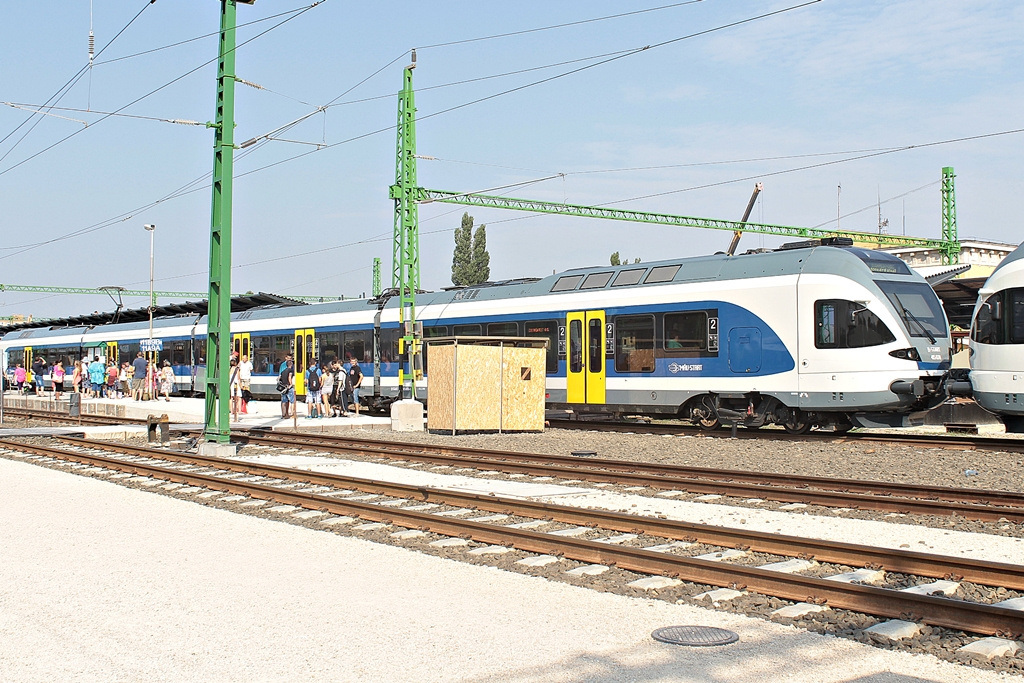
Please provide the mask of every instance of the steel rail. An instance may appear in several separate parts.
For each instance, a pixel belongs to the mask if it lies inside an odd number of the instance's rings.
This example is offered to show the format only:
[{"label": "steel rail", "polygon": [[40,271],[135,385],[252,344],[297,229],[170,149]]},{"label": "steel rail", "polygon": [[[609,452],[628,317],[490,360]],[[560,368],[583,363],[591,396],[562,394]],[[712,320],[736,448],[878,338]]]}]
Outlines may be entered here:
[{"label": "steel rail", "polygon": [[472,507],[486,511],[540,518],[582,526],[595,525],[615,531],[642,534],[732,548],[748,548],[757,552],[812,559],[836,564],[877,566],[887,571],[934,577],[956,576],[960,579],[985,585],[1024,590],[1024,566],[1019,565],[868,546],[662,519],[617,512],[485,495],[353,477],[293,468],[120,444],[97,443],[82,439],[62,438],[61,441],[80,447],[131,453],[136,455],[257,475],[358,490],[370,493],[464,507]]},{"label": "steel rail", "polygon": [[[601,461],[615,464],[615,469],[592,469],[580,466],[578,459],[571,459],[573,467],[548,463],[566,457],[468,449],[457,449],[402,443],[364,441],[350,438],[250,432],[243,436],[236,436],[237,441],[259,444],[310,447],[330,452],[355,453],[439,464],[483,466],[507,472],[581,479],[592,481],[666,489],[685,489],[689,492],[770,499],[782,502],[853,508],[899,513],[943,516],[958,515],[975,520],[1024,522],[1024,497],[1011,492],[963,490],[971,500],[1007,500],[1007,505],[978,504],[963,500],[946,501],[811,488],[807,485],[783,488],[799,476],[753,473],[761,482],[728,481],[712,476],[704,480],[686,476],[650,475],[644,464],[610,460]],[[853,481],[821,479],[836,488],[855,485]],[[736,479],[746,475],[727,470],[725,479]],[[885,482],[873,482],[879,492],[887,491]],[[682,468],[695,471],[698,477],[700,468]],[[588,458],[587,465],[598,463]]]},{"label": "steel rail", "polygon": [[45,411],[32,409],[4,407],[4,415],[37,419],[44,419],[65,422],[100,425],[115,424],[147,424],[147,419],[103,415],[97,414],[83,414],[79,417],[71,417],[67,412],[53,411]]},{"label": "steel rail", "polygon": [[[1024,439],[996,437],[914,434],[902,434],[811,432],[798,435],[787,433],[781,430],[740,429],[736,429],[735,438],[750,439],[762,439],[809,442],[827,440],[839,443],[865,442],[957,450],[1001,451],[1016,453],[1024,452]],[[573,430],[647,434],[698,435],[709,438],[734,438],[730,430],[723,429],[707,431],[693,425],[648,423],[629,423],[600,421],[548,419],[551,428]]]},{"label": "steel rail", "polygon": [[669,576],[692,582],[718,586],[730,586],[791,600],[806,601],[883,617],[910,619],[934,625],[987,635],[1024,635],[1024,611],[855,584],[850,584],[638,549],[493,525],[398,508],[387,508],[315,494],[284,490],[250,482],[240,482],[158,466],[17,443],[3,442],[5,446],[42,455],[110,468],[179,483],[196,485],[294,505],[452,536],[467,537],[482,543],[510,545],[524,551],[558,555],[578,561],[603,564],[641,573]]},{"label": "steel rail", "polygon": [[397,451],[402,457],[410,453],[432,451],[449,455],[483,459],[510,460],[548,464],[560,464],[577,467],[584,461],[590,467],[615,471],[690,478],[712,478],[718,481],[739,481],[766,484],[780,482],[789,487],[807,487],[846,492],[871,493],[929,499],[957,501],[972,503],[982,499],[992,503],[1015,506],[1024,506],[1024,493],[1019,492],[984,489],[972,489],[864,480],[843,479],[793,474],[784,474],[739,470],[732,470],[654,463],[640,463],[616,459],[589,457],[582,461],[579,457],[526,453],[353,438],[348,436],[288,434],[250,430],[247,434],[257,436],[259,440],[276,440],[305,441],[304,445],[337,444],[353,444],[361,449],[372,449],[376,452]]}]

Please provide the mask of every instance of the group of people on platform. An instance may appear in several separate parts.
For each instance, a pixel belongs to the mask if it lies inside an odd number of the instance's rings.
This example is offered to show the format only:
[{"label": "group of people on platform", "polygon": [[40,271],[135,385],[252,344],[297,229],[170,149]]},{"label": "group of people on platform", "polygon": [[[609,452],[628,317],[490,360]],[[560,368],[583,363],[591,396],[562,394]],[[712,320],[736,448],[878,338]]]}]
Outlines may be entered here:
[{"label": "group of people on platform", "polygon": [[[303,376],[308,419],[328,417],[348,416],[352,410],[358,415],[360,410],[359,392],[364,376],[355,357],[351,357],[347,371],[340,359],[335,358],[321,365],[319,359],[313,358]],[[281,395],[281,418],[297,418],[296,391],[296,380],[293,357],[288,355],[278,377],[277,388]]]},{"label": "group of people on platform", "polygon": [[[70,375],[71,391],[85,398],[100,398],[144,400],[163,398],[167,402],[174,389],[174,371],[169,361],[150,360],[140,351],[132,362],[106,363],[99,355],[74,361],[73,368],[67,370],[59,359],[50,367],[44,358],[37,357],[30,368],[25,368],[21,362],[8,369],[8,385],[17,387],[18,393],[35,391],[37,396],[44,397],[44,376],[49,373],[55,399],[61,399],[66,377]],[[360,410],[359,392],[364,376],[356,358],[351,356],[347,370],[340,359],[335,358],[322,364],[314,358],[302,377],[307,408],[307,419],[349,415],[351,410],[358,414]],[[253,364],[247,355],[231,354],[229,386],[231,411],[236,422],[239,415],[248,412],[248,402],[252,400],[251,387]],[[281,417],[296,417],[296,380],[293,355],[287,355],[279,373],[277,388],[281,395]]]},{"label": "group of people on platform", "polygon": [[65,368],[63,361],[58,360],[51,366],[41,356],[35,359],[30,369],[24,368],[22,363],[16,363],[14,368],[8,368],[8,385],[15,387],[20,394],[34,391],[37,396],[44,397],[44,376],[49,373],[54,399],[59,400],[64,392],[66,377],[71,376],[71,391],[85,398],[100,398],[146,400],[159,398],[161,394],[168,402],[170,393],[174,390],[174,373],[169,361],[165,360],[161,366],[154,360],[147,360],[140,351],[132,362],[106,362],[97,355],[90,361],[88,357],[74,361],[72,369]]}]

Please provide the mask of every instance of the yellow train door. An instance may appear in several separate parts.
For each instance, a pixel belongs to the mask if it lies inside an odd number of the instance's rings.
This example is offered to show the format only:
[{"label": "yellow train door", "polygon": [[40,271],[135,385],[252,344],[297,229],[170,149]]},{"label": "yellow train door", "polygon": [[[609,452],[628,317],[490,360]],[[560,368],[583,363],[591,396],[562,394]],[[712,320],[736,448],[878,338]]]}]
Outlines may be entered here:
[{"label": "yellow train door", "polygon": [[305,395],[305,389],[304,376],[311,360],[316,357],[316,336],[315,329],[295,330],[294,336],[295,386],[297,395]]},{"label": "yellow train door", "polygon": [[246,356],[252,359],[251,341],[251,337],[250,333],[238,333],[232,335],[232,349],[235,354],[237,354],[240,361],[242,356]]},{"label": "yellow train door", "polygon": [[566,318],[567,336],[567,399],[568,403],[604,404],[606,400],[606,370],[605,315],[604,311],[582,311],[568,313]]},{"label": "yellow train door", "polygon": [[119,357],[119,348],[117,342],[106,342],[106,352],[107,364],[113,364],[116,366],[120,366]]}]

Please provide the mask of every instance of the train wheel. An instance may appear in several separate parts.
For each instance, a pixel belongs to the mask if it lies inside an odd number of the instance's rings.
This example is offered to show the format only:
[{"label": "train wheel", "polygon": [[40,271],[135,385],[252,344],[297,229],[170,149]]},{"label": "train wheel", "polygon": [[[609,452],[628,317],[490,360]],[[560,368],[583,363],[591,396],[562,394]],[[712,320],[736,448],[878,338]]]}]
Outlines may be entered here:
[{"label": "train wheel", "polygon": [[692,419],[695,421],[699,428],[705,431],[712,431],[717,429],[722,425],[718,417],[712,400],[710,396],[704,396],[692,410],[691,413]]},{"label": "train wheel", "polygon": [[788,420],[782,424],[786,432],[795,435],[804,434],[811,430],[811,424],[804,413],[798,410],[794,410]]}]

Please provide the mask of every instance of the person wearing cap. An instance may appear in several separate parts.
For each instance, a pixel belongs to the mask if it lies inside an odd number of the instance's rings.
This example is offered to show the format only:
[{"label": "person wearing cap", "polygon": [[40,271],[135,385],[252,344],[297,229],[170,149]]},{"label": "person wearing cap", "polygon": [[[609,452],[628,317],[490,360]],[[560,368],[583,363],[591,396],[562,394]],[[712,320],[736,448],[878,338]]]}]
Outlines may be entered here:
[{"label": "person wearing cap", "polygon": [[169,395],[173,389],[175,378],[173,368],[169,360],[163,360],[163,366],[160,372],[160,389],[164,396],[165,400],[169,402]]}]

